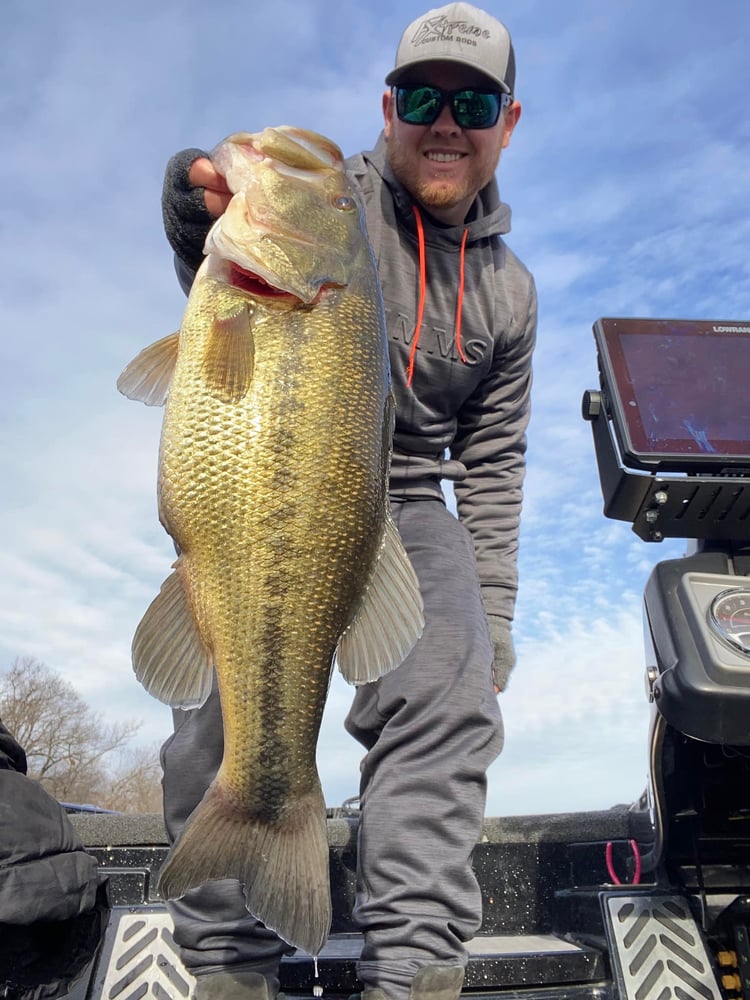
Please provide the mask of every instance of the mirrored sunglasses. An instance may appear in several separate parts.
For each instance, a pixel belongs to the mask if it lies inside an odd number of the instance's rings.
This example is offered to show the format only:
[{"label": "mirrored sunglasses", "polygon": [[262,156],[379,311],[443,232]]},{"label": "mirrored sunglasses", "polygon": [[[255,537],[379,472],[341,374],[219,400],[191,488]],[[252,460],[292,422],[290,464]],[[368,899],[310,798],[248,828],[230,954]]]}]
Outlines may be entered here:
[{"label": "mirrored sunglasses", "polygon": [[498,121],[501,110],[512,102],[511,96],[499,91],[467,88],[451,91],[445,91],[435,87],[423,85],[394,86],[397,114],[400,120],[413,125],[431,125],[436,121],[445,105],[449,105],[455,122],[463,129],[485,129],[494,126]]}]

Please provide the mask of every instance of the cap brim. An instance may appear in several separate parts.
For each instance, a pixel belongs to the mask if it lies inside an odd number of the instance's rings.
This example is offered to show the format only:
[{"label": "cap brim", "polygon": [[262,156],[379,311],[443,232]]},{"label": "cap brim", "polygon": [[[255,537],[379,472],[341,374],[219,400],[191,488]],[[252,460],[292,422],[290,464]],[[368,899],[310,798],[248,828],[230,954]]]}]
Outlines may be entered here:
[{"label": "cap brim", "polygon": [[511,90],[504,81],[479,69],[475,65],[462,60],[442,57],[438,59],[422,60],[416,60],[402,65],[389,72],[385,79],[385,85],[390,86],[397,86],[408,78],[415,80],[414,71],[419,66],[427,63],[442,62],[454,63],[471,69],[487,81],[488,86],[499,87],[504,93],[512,94]]}]

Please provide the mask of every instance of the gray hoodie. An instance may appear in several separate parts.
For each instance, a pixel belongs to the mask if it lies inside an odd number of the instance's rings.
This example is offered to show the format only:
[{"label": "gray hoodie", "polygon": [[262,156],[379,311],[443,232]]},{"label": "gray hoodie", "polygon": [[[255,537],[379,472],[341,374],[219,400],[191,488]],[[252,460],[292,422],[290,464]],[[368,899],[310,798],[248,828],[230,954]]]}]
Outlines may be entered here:
[{"label": "gray hoodie", "polygon": [[[422,211],[426,276],[423,315],[415,353],[411,386],[406,383],[420,296],[420,250],[413,199],[397,181],[386,161],[386,144],[382,133],[374,150],[350,158],[346,163],[364,198],[368,234],[378,263],[387,321],[396,412],[390,491],[393,499],[442,498],[441,479],[453,480],[459,518],[472,534],[486,612],[512,620],[517,586],[517,552],[531,380],[531,361],[536,335],[537,307],[534,279],[501,238],[510,228],[510,208],[500,201],[495,179],[479,193],[465,226],[444,227]],[[461,264],[461,245],[465,228],[466,235],[459,343],[456,333]]]}]

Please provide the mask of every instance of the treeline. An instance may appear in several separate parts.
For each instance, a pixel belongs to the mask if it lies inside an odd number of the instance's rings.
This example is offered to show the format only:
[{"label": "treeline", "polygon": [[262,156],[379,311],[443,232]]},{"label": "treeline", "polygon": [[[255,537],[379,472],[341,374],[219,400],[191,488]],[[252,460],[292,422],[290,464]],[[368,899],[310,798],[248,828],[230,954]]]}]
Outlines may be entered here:
[{"label": "treeline", "polygon": [[68,681],[42,663],[31,658],[17,658],[6,673],[0,675],[0,719],[26,752],[29,777],[38,780],[59,802],[89,804],[130,813],[160,813],[162,806],[158,745],[130,747],[130,742],[142,725],[134,720],[109,725],[89,707]]}]

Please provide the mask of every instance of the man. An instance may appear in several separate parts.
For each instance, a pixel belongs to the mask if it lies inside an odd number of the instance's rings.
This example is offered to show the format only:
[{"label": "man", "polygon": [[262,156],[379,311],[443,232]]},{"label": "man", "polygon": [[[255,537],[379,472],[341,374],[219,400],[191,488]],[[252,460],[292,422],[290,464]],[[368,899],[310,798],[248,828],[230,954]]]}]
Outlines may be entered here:
[{"label": "man", "polygon": [[[366,1000],[453,1000],[460,994],[466,961],[465,944],[481,926],[481,897],[469,858],[482,828],[487,768],[502,748],[502,723],[497,698],[515,662],[511,633],[517,578],[516,561],[537,300],[532,277],[503,241],[511,211],[500,202],[494,173],[522,112],[514,97],[515,61],[510,36],[501,22],[467,3],[453,3],[426,13],[404,30],[383,98],[384,130],[374,150],[352,157],[347,165],[361,192],[383,290],[397,408],[390,487],[394,517],[420,582],[425,607],[426,631],[397,671],[357,691],[345,726],[368,751],[362,763],[357,895],[354,916],[365,937],[358,969]],[[197,977],[197,1000],[269,1000],[278,989],[279,961],[290,948],[246,913],[239,883],[226,880],[202,886],[170,905],[184,962]],[[169,161],[163,199],[165,224],[183,286],[187,289],[201,260],[206,231],[230,200],[226,184],[201,150],[186,150]],[[220,707],[216,693],[201,710],[176,714],[176,732],[163,749],[165,816],[171,838],[176,836],[218,768],[222,751]],[[441,480],[454,480],[459,520],[446,509]]]}]

